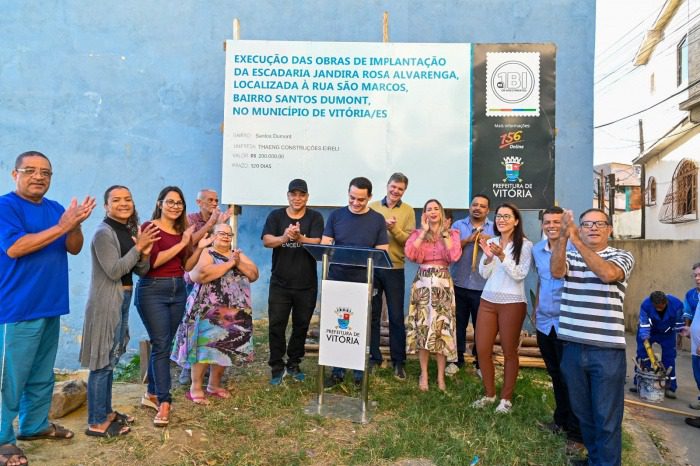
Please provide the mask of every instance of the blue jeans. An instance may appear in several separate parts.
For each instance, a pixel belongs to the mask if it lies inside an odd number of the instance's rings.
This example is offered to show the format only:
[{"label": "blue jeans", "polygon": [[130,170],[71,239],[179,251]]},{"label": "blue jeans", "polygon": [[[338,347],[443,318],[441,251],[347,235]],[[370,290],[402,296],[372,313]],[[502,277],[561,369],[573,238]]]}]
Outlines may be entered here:
[{"label": "blue jeans", "polygon": [[48,417],[54,386],[54,374],[53,370],[59,340],[60,316],[0,325],[0,361],[2,368],[0,375],[0,394],[2,409],[0,416],[0,444],[16,444],[16,438],[12,423],[19,414],[19,433],[29,436],[40,433],[48,429]]},{"label": "blue jeans", "polygon": [[169,278],[141,278],[136,288],[135,299],[136,307],[146,329],[151,343],[151,355],[149,363],[148,392],[157,396],[159,403],[172,401],[170,393],[171,386],[170,367],[170,356],[176,331],[183,317],[187,296],[185,289],[185,283],[183,277],[171,277]]},{"label": "blue jeans", "polygon": [[404,269],[376,269],[374,273],[374,285],[372,304],[370,350],[370,359],[380,364],[383,358],[380,349],[380,330],[382,307],[382,293],[386,296],[389,324],[390,357],[394,365],[402,363],[406,360],[406,333],[404,321],[404,310],[405,278]]},{"label": "blue jeans", "polygon": [[567,387],[572,410],[578,419],[585,446],[588,451],[589,464],[597,466],[602,465],[620,465],[622,444],[621,426],[623,415],[626,362],[624,349],[609,348],[564,341],[561,368]]},{"label": "blue jeans", "polygon": [[108,365],[100,369],[90,371],[88,379],[87,390],[88,416],[88,423],[91,425],[101,424],[107,420],[109,414],[113,412],[111,401],[112,401],[112,393],[113,371],[118,363],[121,356],[125,351],[128,338],[128,325],[129,311],[131,300],[132,290],[124,290],[123,295],[123,300],[120,312],[121,316],[120,321],[116,329],[113,344],[110,353],[110,361]]},{"label": "blue jeans", "polygon": [[[692,360],[692,366],[694,378],[697,386],[698,390],[700,390],[700,356],[696,355],[692,355],[691,362]],[[698,400],[700,400],[700,395],[698,395]]]}]

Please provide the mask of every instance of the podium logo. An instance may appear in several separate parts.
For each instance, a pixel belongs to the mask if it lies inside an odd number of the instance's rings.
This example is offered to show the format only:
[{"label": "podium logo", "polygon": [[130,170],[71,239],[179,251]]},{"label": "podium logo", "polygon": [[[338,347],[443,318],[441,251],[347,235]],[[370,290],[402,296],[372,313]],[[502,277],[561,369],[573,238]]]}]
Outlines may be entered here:
[{"label": "podium logo", "polygon": [[353,314],[352,309],[348,308],[340,307],[335,310],[337,316],[338,328],[345,330],[352,330],[352,327],[350,325],[350,321]]}]

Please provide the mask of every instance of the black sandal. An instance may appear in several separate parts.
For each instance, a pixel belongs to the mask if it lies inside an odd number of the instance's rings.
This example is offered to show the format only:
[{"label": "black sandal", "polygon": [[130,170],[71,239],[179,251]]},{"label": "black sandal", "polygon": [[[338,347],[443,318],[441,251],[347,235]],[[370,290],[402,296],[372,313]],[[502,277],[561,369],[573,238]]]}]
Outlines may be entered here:
[{"label": "black sandal", "polygon": [[[23,466],[28,465],[29,463],[22,449],[13,444],[5,444],[0,447],[0,464],[4,466],[7,465],[14,456],[18,457],[19,464]],[[21,461],[24,460],[24,462]]]},{"label": "black sandal", "polygon": [[89,428],[85,430],[85,434],[89,436],[101,437],[108,438],[125,435],[130,432],[130,428],[124,425],[117,420],[111,422],[105,431],[103,432],[92,430]]},{"label": "black sandal", "polygon": [[114,421],[116,421],[122,424],[122,425],[129,426],[135,423],[136,419],[135,417],[127,414],[121,413],[115,410],[114,412],[113,412],[115,416]]}]

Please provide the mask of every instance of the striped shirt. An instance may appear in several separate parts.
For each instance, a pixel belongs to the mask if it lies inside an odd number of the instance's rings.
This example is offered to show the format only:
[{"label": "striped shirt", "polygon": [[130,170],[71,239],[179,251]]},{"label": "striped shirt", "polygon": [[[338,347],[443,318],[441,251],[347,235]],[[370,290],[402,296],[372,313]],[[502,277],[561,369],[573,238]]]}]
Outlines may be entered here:
[{"label": "striped shirt", "polygon": [[597,253],[601,258],[618,266],[624,272],[624,280],[606,284],[588,267],[577,250],[567,251],[567,271],[562,296],[558,338],[564,340],[597,346],[625,349],[623,304],[628,278],[634,266],[634,257],[627,251],[609,247]]}]

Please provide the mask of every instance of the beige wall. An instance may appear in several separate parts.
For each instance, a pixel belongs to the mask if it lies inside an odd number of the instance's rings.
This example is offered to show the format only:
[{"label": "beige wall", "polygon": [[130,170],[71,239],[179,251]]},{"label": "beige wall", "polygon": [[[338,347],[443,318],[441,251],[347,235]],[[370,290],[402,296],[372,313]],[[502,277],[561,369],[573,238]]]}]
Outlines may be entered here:
[{"label": "beige wall", "polygon": [[695,286],[691,274],[691,266],[695,263],[700,261],[700,240],[613,240],[610,244],[614,247],[631,251],[635,259],[635,267],[629,281],[624,305],[625,319],[625,326],[628,331],[636,333],[640,304],[652,291],[659,290],[672,294],[682,300],[687,290]]}]

